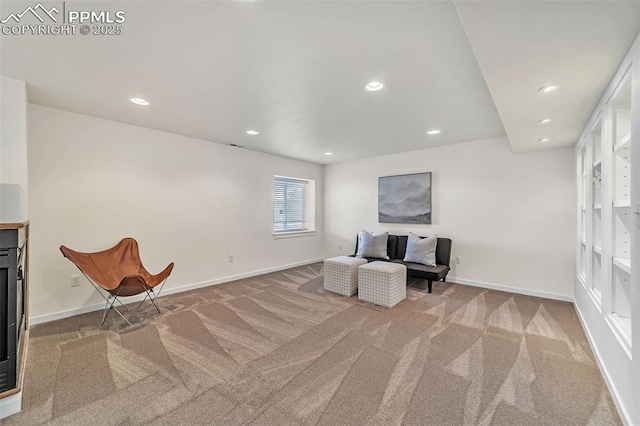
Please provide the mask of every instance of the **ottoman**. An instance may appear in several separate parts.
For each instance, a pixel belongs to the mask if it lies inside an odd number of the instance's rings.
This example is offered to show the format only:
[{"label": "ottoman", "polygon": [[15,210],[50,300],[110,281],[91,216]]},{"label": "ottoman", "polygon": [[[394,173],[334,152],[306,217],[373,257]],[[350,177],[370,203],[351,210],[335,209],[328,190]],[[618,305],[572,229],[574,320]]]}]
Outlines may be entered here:
[{"label": "ottoman", "polygon": [[390,308],[394,306],[406,298],[406,275],[407,271],[405,266],[400,264],[388,262],[375,261],[359,267],[358,274],[358,299],[378,305]]},{"label": "ottoman", "polygon": [[344,256],[329,258],[324,261],[324,282],[323,286],[325,290],[345,296],[351,296],[356,293],[358,286],[358,267],[367,263],[366,259]]}]

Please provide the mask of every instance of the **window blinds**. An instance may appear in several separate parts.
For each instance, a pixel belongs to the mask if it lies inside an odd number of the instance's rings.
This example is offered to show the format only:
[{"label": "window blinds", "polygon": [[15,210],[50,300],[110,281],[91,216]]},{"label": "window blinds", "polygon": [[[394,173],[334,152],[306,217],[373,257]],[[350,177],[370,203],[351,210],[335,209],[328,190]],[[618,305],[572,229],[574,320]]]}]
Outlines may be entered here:
[{"label": "window blinds", "polygon": [[273,203],[274,212],[273,217],[273,233],[281,232],[306,231],[305,215],[306,205],[307,181],[297,179],[278,176],[274,176]]}]

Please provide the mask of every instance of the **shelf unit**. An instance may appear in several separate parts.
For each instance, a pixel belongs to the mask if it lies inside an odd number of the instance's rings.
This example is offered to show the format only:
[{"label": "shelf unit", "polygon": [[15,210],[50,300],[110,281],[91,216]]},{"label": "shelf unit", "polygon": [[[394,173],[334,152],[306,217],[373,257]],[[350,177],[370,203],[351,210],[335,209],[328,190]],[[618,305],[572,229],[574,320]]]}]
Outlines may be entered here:
[{"label": "shelf unit", "polygon": [[602,252],[603,240],[602,183],[602,174],[603,144],[602,132],[603,128],[601,119],[599,119],[593,127],[590,133],[591,157],[591,180],[590,184],[591,188],[591,230],[590,234],[591,247],[590,272],[587,276],[594,301],[600,306],[602,299],[603,281],[602,277],[603,271],[603,265]]},{"label": "shelf unit", "polygon": [[625,424],[640,424],[640,386],[640,272],[640,34],[620,65],[582,132],[575,147],[576,181],[576,266],[574,292],[574,303],[597,359]]},{"label": "shelf unit", "polygon": [[578,223],[577,280],[589,293],[593,302],[611,327],[625,349],[630,355],[632,344],[632,281],[631,276],[633,272],[631,230],[634,222],[632,208],[632,139],[632,119],[632,79],[629,71],[620,81],[603,110],[596,114],[577,149]]},{"label": "shelf unit", "polygon": [[589,250],[587,244],[587,193],[590,186],[588,182],[590,174],[587,167],[588,163],[587,151],[585,145],[579,150],[577,167],[578,169],[578,236],[580,240],[580,244],[578,250],[577,269],[577,273],[580,283],[586,287],[588,266],[589,264],[588,258]]},{"label": "shelf unit", "polygon": [[611,177],[610,192],[612,201],[611,224],[611,264],[612,322],[631,348],[632,342],[631,277],[632,266],[631,257],[631,228],[632,224],[631,199],[631,115],[632,79],[628,75],[622,82],[611,101],[608,114],[611,122]]}]

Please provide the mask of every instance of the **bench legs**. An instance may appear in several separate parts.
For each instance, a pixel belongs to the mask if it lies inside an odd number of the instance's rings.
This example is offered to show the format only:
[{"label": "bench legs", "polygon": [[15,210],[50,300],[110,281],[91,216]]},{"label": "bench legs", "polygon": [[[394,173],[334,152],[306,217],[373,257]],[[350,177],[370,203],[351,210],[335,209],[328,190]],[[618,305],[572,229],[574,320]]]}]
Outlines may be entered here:
[{"label": "bench legs", "polygon": [[[428,293],[432,293],[432,280],[428,280]],[[442,282],[446,282],[446,276],[442,278]]]},{"label": "bench legs", "polygon": [[[428,293],[432,293],[433,280],[426,280],[428,281],[427,290],[428,288]],[[443,281],[441,282],[446,282],[446,276],[441,279]],[[409,276],[407,273],[407,285],[409,281]],[[436,281],[440,281],[439,279]]]}]

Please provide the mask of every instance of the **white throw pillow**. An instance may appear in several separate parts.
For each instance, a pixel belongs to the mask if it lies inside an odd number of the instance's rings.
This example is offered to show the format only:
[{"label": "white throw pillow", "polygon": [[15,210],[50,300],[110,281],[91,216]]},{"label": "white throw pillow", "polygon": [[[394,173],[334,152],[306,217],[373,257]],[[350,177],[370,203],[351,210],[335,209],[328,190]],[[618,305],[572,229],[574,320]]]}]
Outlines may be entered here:
[{"label": "white throw pillow", "polygon": [[422,238],[411,233],[409,233],[404,261],[409,262],[423,264],[429,266],[436,266],[436,254],[437,236],[433,236]]},{"label": "white throw pillow", "polygon": [[356,254],[357,257],[368,258],[375,258],[389,260],[389,257],[387,251],[388,232],[386,232],[379,234],[370,233],[364,230],[358,234],[358,250]]}]

